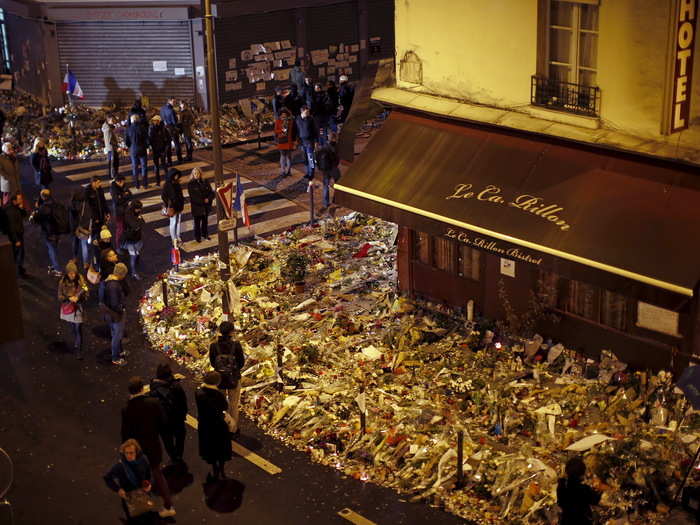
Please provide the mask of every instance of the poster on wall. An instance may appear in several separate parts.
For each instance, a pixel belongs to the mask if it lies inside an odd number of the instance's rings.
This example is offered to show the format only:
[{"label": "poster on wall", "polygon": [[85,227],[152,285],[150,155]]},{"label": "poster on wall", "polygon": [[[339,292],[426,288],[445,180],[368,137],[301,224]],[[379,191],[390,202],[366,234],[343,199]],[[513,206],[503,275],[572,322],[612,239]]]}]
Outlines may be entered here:
[{"label": "poster on wall", "polygon": [[251,61],[253,58],[253,54],[251,50],[250,49],[246,49],[246,50],[241,51],[241,60],[244,61]]},{"label": "poster on wall", "polygon": [[639,300],[638,305],[636,326],[678,337],[682,336],[678,333],[679,319],[679,313],[674,311],[659,307]]},{"label": "poster on wall", "polygon": [[153,71],[156,72],[163,72],[168,70],[167,65],[167,61],[153,61],[152,63]]},{"label": "poster on wall", "polygon": [[225,80],[228,82],[232,82],[237,80],[238,78],[238,70],[234,70],[232,71],[226,71],[225,74]]},{"label": "poster on wall", "polygon": [[508,259],[504,258],[500,258],[500,274],[515,278],[515,261]]},{"label": "poster on wall", "polygon": [[186,71],[185,68],[174,68],[174,75],[177,76],[184,76],[186,75]]},{"label": "poster on wall", "polygon": [[229,58],[228,63],[228,69],[236,69],[237,61],[237,59],[235,58]]},{"label": "poster on wall", "polygon": [[234,83],[226,83],[225,86],[225,91],[234,91],[242,89],[242,82],[236,82]]}]

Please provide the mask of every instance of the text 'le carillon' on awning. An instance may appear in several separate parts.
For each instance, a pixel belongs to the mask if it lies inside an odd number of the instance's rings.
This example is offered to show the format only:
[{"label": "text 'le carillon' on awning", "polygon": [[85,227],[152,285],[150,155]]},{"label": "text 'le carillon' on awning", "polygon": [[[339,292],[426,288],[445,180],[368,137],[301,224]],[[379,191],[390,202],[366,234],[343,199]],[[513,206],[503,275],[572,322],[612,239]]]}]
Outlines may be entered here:
[{"label": "text 'le carillon' on awning", "polygon": [[[691,297],[700,277],[700,203],[699,178],[686,166],[525,133],[451,122],[395,111],[335,188],[337,203],[405,225],[414,225],[410,217],[429,219],[440,228],[429,233],[448,236],[469,245],[537,265],[539,253],[560,258]],[[516,248],[500,250],[499,241]]]}]

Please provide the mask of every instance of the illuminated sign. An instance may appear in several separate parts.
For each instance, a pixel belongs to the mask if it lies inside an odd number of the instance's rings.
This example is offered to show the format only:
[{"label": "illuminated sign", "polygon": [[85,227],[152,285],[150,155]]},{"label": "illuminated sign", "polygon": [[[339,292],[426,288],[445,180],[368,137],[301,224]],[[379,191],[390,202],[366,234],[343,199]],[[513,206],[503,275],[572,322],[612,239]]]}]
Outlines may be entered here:
[{"label": "illuminated sign", "polygon": [[688,128],[689,124],[689,112],[691,100],[692,83],[693,53],[696,24],[697,5],[696,0],[678,0],[678,9],[676,13],[675,50],[675,64],[674,68],[670,133],[678,132]]}]

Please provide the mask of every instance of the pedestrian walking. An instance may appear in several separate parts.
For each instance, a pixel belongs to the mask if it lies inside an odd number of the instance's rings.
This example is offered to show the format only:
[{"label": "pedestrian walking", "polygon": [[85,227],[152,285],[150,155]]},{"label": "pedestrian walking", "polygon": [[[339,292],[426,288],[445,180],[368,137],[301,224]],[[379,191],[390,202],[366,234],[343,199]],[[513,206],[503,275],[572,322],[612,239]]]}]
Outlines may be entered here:
[{"label": "pedestrian walking", "polygon": [[337,131],[338,111],[340,103],[339,100],[339,93],[334,81],[328,81],[326,87],[326,91],[328,107],[327,108],[329,115],[329,128],[331,132],[336,133]]},{"label": "pedestrian walking", "polygon": [[15,146],[9,142],[5,142],[2,146],[2,153],[0,156],[0,194],[3,206],[9,203],[11,195],[21,192],[20,173],[20,168],[19,161],[16,155]]},{"label": "pedestrian walking", "polygon": [[160,186],[161,180],[161,168],[164,173],[167,169],[168,162],[166,158],[166,152],[171,140],[169,133],[162,121],[160,116],[156,115],[151,120],[151,125],[149,129],[149,142],[152,152],[156,182],[156,186]]},{"label": "pedestrian walking", "polygon": [[226,393],[232,424],[231,431],[235,433],[239,432],[239,409],[241,390],[240,377],[245,362],[245,358],[242,346],[239,341],[232,338],[234,327],[233,323],[226,321],[219,326],[220,335],[216,341],[210,345],[209,356],[211,366],[220,374],[221,378],[219,389]]},{"label": "pedestrian walking", "polygon": [[[90,183],[85,189],[85,198],[90,208],[91,226],[91,234],[90,241],[97,247],[102,227],[108,224],[111,218],[109,210],[102,186],[102,182],[98,176],[93,176]],[[95,255],[100,255],[98,250]]]},{"label": "pedestrian walking", "polygon": [[180,132],[177,114],[174,109],[175,99],[170,97],[160,110],[160,116],[168,131],[171,139],[166,148],[166,160],[168,166],[172,166],[172,147],[174,146],[178,163],[182,163],[182,156],[180,140]]},{"label": "pedestrian walking", "polygon": [[24,241],[24,222],[27,216],[27,213],[23,205],[23,197],[21,193],[17,192],[11,196],[9,203],[5,205],[3,209],[6,219],[5,231],[12,246],[14,260],[18,273],[22,277],[26,277],[27,273],[24,267],[25,248]]},{"label": "pedestrian walking", "polygon": [[318,140],[320,146],[325,145],[328,139],[328,133],[330,118],[330,103],[327,96],[320,83],[316,83],[314,86],[314,90],[310,96],[310,109],[317,129],[319,134]]},{"label": "pedestrian walking", "polygon": [[298,91],[301,92],[304,86],[306,76],[301,67],[301,60],[297,58],[291,71],[290,70],[289,78],[291,82]]},{"label": "pedestrian walking", "polygon": [[104,152],[107,156],[107,173],[110,179],[114,179],[119,172],[119,164],[118,139],[115,126],[115,120],[113,115],[108,115],[102,126],[104,145]]},{"label": "pedestrian walking", "polygon": [[316,151],[316,158],[317,166],[322,175],[323,189],[323,209],[327,209],[331,203],[330,195],[332,186],[340,178],[340,172],[338,168],[339,164],[339,159],[336,148],[336,138],[334,133],[331,133],[329,142]]},{"label": "pedestrian walking", "polygon": [[127,187],[123,175],[117,175],[110,186],[112,212],[112,216],[114,220],[115,235],[114,236],[115,247],[118,251],[122,249],[122,238],[124,230],[124,217],[127,205],[133,195]]},{"label": "pedestrian walking", "polygon": [[566,477],[559,479],[557,487],[557,502],[562,511],[559,525],[592,525],[594,521],[591,506],[600,504],[601,493],[593,488],[583,483],[586,467],[581,457],[572,457],[566,464],[565,469]]},{"label": "pedestrian walking", "polygon": [[194,134],[193,130],[196,118],[192,110],[185,101],[180,101],[180,112],[179,117],[181,134],[186,148],[186,161],[191,162],[192,160],[194,144]]},{"label": "pedestrian walking", "polygon": [[90,238],[92,230],[91,223],[91,208],[88,204],[85,193],[85,189],[80,186],[73,194],[70,207],[71,231],[73,239],[73,258],[77,261],[82,260],[83,269],[87,270],[91,263],[91,247]]},{"label": "pedestrian walking", "polygon": [[232,451],[230,433],[224,414],[228,408],[225,394],[219,390],[218,386],[221,380],[220,374],[215,371],[204,373],[204,382],[196,392],[195,396],[198,414],[199,453],[201,458],[213,467],[213,472],[207,476],[207,481],[214,479],[225,479],[225,463],[232,458]]},{"label": "pedestrian walking", "polygon": [[297,137],[296,123],[291,113],[288,109],[284,108],[280,111],[279,118],[275,119],[274,130],[277,143],[277,148],[280,154],[280,177],[286,177],[291,175],[292,161],[292,154],[296,147]]},{"label": "pedestrian walking", "polygon": [[[119,448],[119,459],[102,478],[110,489],[119,495],[127,520],[137,517],[148,512],[154,511],[158,508],[152,494],[152,476],[151,465],[136,439],[127,439]],[[164,507],[157,511],[162,518],[174,515]]]},{"label": "pedestrian walking", "polygon": [[104,291],[104,296],[101,302],[110,327],[111,337],[111,353],[113,365],[122,366],[128,363],[124,358],[124,353],[122,345],[126,321],[125,292],[121,282],[126,276],[128,272],[127,266],[122,263],[117,263],[114,268],[113,273],[108,276],[105,282]]},{"label": "pedestrian walking", "polygon": [[30,218],[40,226],[42,234],[47,250],[49,264],[48,269],[48,273],[55,276],[61,276],[60,267],[58,260],[58,250],[60,235],[65,232],[63,225],[65,220],[65,231],[69,229],[68,211],[62,205],[54,200],[49,189],[42,189],[35,206],[35,211]]},{"label": "pedestrian walking", "polygon": [[122,411],[121,437],[123,443],[129,439],[134,439],[141,445],[150,465],[152,478],[157,492],[163,498],[165,511],[161,516],[174,516],[176,513],[171,500],[170,490],[161,470],[162,450],[160,436],[165,424],[165,415],[158,400],[148,395],[148,390],[140,377],[133,377],[129,380],[128,391],[130,395],[126,406]]},{"label": "pedestrian walking", "polygon": [[188,189],[194,223],[194,233],[196,242],[200,243],[203,237],[209,241],[208,226],[208,216],[211,211],[213,201],[215,194],[209,182],[203,179],[201,170],[198,168],[194,168],[191,173],[191,177],[188,185]]},{"label": "pedestrian walking", "polygon": [[36,138],[34,141],[30,158],[30,163],[34,169],[35,179],[35,184],[41,188],[49,188],[53,180],[52,171],[48,153],[44,139],[40,138]]},{"label": "pedestrian walking", "polygon": [[309,107],[303,105],[300,116],[296,118],[296,125],[302,150],[304,154],[306,165],[306,173],[305,178],[312,180],[315,168],[315,150],[318,139],[318,130],[314,120],[311,116]]},{"label": "pedestrian walking", "polygon": [[354,89],[350,83],[346,75],[341,75],[339,79],[340,84],[339,91],[339,99],[341,110],[338,122],[340,123],[344,123],[350,111],[354,96]]},{"label": "pedestrian walking", "polygon": [[74,351],[77,359],[83,360],[82,343],[82,325],[84,321],[84,304],[87,298],[88,289],[87,284],[83,276],[79,272],[76,262],[72,260],[67,263],[64,274],[59,281],[58,290],[58,297],[60,304],[60,319],[69,323],[71,327],[74,337]]},{"label": "pedestrian walking", "polygon": [[124,240],[124,246],[128,252],[130,260],[130,269],[133,278],[137,280],[141,279],[139,272],[140,264],[140,255],[143,247],[142,232],[145,222],[142,216],[142,202],[139,200],[129,201],[124,218],[125,223]]},{"label": "pedestrian walking", "polygon": [[180,184],[181,172],[174,168],[170,168],[167,173],[165,182],[162,190],[161,197],[164,207],[165,213],[169,218],[169,226],[171,239],[173,244],[181,242],[180,232],[181,218],[182,211],[184,210],[184,198],[181,185]]},{"label": "pedestrian walking", "polygon": [[175,377],[169,364],[165,363],[157,365],[156,376],[150,383],[150,392],[160,403],[165,416],[164,426],[161,435],[165,449],[174,464],[183,464],[184,445],[186,434],[186,427],[185,422],[188,410],[187,397],[179,379]]},{"label": "pedestrian walking", "polygon": [[148,138],[148,128],[140,119],[139,115],[133,114],[130,118],[131,123],[127,129],[126,134],[126,146],[129,147],[131,161],[133,182],[138,190],[143,182],[144,187],[148,188],[147,158]]}]

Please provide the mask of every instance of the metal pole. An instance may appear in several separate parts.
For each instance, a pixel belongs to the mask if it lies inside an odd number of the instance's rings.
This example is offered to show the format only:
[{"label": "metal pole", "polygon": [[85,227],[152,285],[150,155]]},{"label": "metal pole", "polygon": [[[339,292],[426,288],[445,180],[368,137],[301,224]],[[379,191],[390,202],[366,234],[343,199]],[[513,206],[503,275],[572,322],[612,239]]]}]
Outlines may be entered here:
[{"label": "metal pole", "polygon": [[461,489],[464,485],[463,462],[463,453],[464,431],[460,429],[457,433],[457,477],[456,488]]},{"label": "metal pole", "polygon": [[[207,75],[212,129],[214,172],[216,186],[220,187],[224,185],[220,130],[220,119],[215,56],[213,18],[211,8],[211,0],[204,0],[207,62]],[[224,314],[228,316],[230,312],[228,293],[228,281],[230,274],[228,243],[228,233],[218,228],[219,257],[220,261],[220,278],[223,283],[222,304]],[[218,199],[216,209],[218,223],[227,217],[222,207]]]},{"label": "metal pole", "polygon": [[308,186],[308,190],[310,194],[310,216],[309,225],[312,226],[315,224],[315,213],[314,192],[313,179],[310,179]]}]

